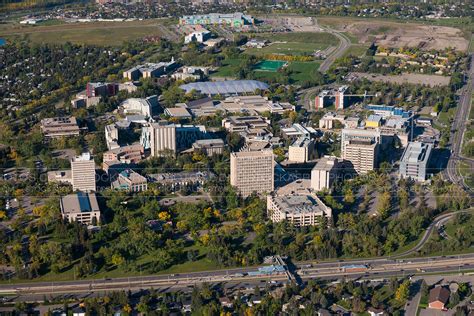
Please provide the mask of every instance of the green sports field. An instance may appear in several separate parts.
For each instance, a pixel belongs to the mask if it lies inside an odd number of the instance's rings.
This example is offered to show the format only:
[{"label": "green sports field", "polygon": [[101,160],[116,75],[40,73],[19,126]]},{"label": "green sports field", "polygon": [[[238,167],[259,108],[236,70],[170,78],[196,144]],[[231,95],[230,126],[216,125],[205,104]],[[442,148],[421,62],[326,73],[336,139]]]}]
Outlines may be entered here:
[{"label": "green sports field", "polygon": [[260,71],[266,71],[275,72],[286,64],[288,64],[286,62],[282,61],[265,60],[260,62],[254,66],[254,69]]}]

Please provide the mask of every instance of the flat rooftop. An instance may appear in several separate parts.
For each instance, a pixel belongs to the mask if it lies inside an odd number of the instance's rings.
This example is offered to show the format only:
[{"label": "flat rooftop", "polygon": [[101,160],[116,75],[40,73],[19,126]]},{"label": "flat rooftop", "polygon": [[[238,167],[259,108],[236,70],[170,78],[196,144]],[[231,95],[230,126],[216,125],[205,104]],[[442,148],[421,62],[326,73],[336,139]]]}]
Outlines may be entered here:
[{"label": "flat rooftop", "polygon": [[73,213],[92,212],[99,211],[99,207],[95,193],[90,193],[79,192],[62,197],[60,202],[61,208],[62,213]]}]

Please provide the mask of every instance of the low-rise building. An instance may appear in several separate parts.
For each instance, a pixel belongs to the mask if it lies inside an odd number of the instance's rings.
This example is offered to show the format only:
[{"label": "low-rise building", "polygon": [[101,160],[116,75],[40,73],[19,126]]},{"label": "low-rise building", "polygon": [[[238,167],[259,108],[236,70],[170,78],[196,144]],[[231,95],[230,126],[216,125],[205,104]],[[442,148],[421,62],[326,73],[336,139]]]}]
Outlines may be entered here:
[{"label": "low-rise building", "polygon": [[304,126],[298,123],[294,123],[291,127],[283,128],[281,129],[282,133],[282,135],[288,138],[294,138],[305,137],[310,138],[316,135],[317,131],[313,128],[309,126]]},{"label": "low-rise building", "polygon": [[267,213],[272,222],[280,222],[286,220],[296,226],[312,226],[320,224],[323,217],[330,218],[332,217],[332,210],[323,203],[315,194],[309,192],[305,194],[296,194],[281,196],[275,196],[271,195],[267,196]]},{"label": "low-rise building", "polygon": [[208,76],[209,74],[209,67],[208,67],[183,66],[185,67],[182,67],[176,72],[171,75],[171,77],[177,80],[187,80],[185,79],[201,80]]},{"label": "low-rise building", "polygon": [[147,179],[136,172],[130,169],[126,169],[118,173],[117,177],[111,184],[112,188],[120,190],[125,190],[129,192],[141,192],[147,190]]},{"label": "low-rise building", "polygon": [[110,124],[105,126],[105,137],[107,148],[110,150],[115,149],[121,147],[118,143],[119,138],[119,134],[118,127],[114,124]]},{"label": "low-rise building", "polygon": [[207,156],[219,155],[223,153],[225,146],[224,141],[221,139],[204,139],[202,140],[198,140],[194,142],[192,146],[195,151],[200,151],[204,152]]},{"label": "low-rise building", "polygon": [[247,115],[254,115],[266,113],[277,113],[281,114],[287,111],[294,111],[294,106],[289,103],[285,102],[275,102],[259,95],[248,95],[246,96],[236,96],[228,97],[224,100],[219,103],[218,107],[224,111],[228,113],[244,113]]},{"label": "low-rise building", "polygon": [[381,126],[382,122],[382,116],[373,114],[371,115],[369,115],[369,116],[365,122],[365,126],[369,128],[377,128]]},{"label": "low-rise building", "polygon": [[245,138],[247,141],[253,139],[262,139],[273,136],[270,130],[270,120],[267,119],[260,116],[231,116],[226,118],[222,120],[222,125],[228,132],[233,133],[238,133]]},{"label": "low-rise building", "polygon": [[339,162],[338,158],[333,156],[325,156],[318,160],[316,164],[313,168],[311,172],[311,188],[316,191],[320,191],[326,189],[330,190],[334,182],[337,178],[339,166],[338,167]]},{"label": "low-rise building", "polygon": [[100,222],[100,217],[101,215],[100,210],[95,193],[76,192],[76,193],[65,196],[60,199],[60,207],[62,218],[71,222],[76,221],[83,224],[93,224],[94,218],[98,222]]},{"label": "low-rise building", "polygon": [[202,43],[211,38],[211,32],[207,31],[209,30],[201,29],[203,30],[195,31],[185,36],[184,43],[187,44],[193,42]]},{"label": "low-rise building", "polygon": [[135,164],[141,161],[144,157],[144,147],[140,144],[136,144],[132,145],[124,146],[107,151],[103,153],[103,162],[114,162],[128,164]]},{"label": "low-rise building", "polygon": [[192,116],[188,110],[186,108],[182,107],[175,107],[171,108],[167,108],[165,109],[164,114],[172,118],[181,119],[190,119],[193,117]]},{"label": "low-rise building", "polygon": [[177,62],[176,64],[173,57],[170,62],[148,63],[136,66],[130,69],[123,72],[123,77],[133,81],[137,80],[141,78],[155,78],[167,74],[172,71],[178,67]]},{"label": "low-rise building", "polygon": [[429,162],[431,155],[432,149],[432,145],[419,142],[410,142],[404,152],[400,161],[400,166],[399,173],[402,178],[411,178],[417,181],[425,181],[427,178],[427,171]]},{"label": "low-rise building", "polygon": [[312,159],[315,145],[314,141],[309,138],[302,136],[289,146],[288,156],[288,160],[292,162],[301,163],[305,163]]},{"label": "low-rise building", "polygon": [[54,183],[52,182],[67,184],[71,184],[72,186],[72,175],[71,170],[59,170],[55,171],[48,171],[47,175],[48,179],[48,183]]},{"label": "low-rise building", "polygon": [[54,138],[66,136],[78,136],[80,133],[80,129],[78,125],[75,117],[56,117],[54,118],[46,118],[41,120],[41,129],[45,137],[50,138]]},{"label": "low-rise building", "polygon": [[123,109],[125,115],[142,115],[149,118],[153,117],[153,116],[156,111],[158,107],[158,99],[157,95],[153,95],[146,98],[130,98],[126,100],[120,105]]},{"label": "low-rise building", "polygon": [[188,172],[170,173],[152,174],[148,176],[150,181],[155,182],[159,184],[168,186],[174,190],[178,190],[180,187],[187,186],[193,186],[197,188],[201,187],[208,181],[214,177],[214,175],[212,172],[204,171],[199,171],[197,172]]},{"label": "low-rise building", "polygon": [[446,308],[446,304],[448,303],[450,295],[450,291],[446,287],[440,286],[436,286],[436,287],[430,290],[429,295],[428,304],[428,308],[433,309],[441,310],[445,310]]},{"label": "low-rise building", "polygon": [[327,112],[319,121],[319,128],[324,129],[331,129],[335,128],[337,123],[334,122],[339,122],[341,127],[344,125],[345,117],[344,115],[339,115],[333,112]]}]

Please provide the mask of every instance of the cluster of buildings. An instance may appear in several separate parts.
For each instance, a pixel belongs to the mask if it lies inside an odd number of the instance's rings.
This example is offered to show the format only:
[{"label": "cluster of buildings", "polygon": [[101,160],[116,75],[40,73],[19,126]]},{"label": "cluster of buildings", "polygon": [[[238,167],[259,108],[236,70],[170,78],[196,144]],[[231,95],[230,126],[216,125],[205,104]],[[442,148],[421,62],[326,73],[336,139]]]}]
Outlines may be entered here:
[{"label": "cluster of buildings", "polygon": [[86,89],[78,93],[71,101],[71,106],[75,109],[94,106],[100,102],[102,98],[107,97],[115,96],[118,92],[123,90],[129,92],[135,92],[138,88],[138,83],[129,81],[131,82],[119,83],[95,82],[90,82],[86,84]]},{"label": "cluster of buildings", "polygon": [[140,65],[134,67],[123,72],[123,77],[129,80],[133,81],[138,80],[141,78],[155,78],[169,73],[176,69],[179,65],[175,61],[173,57],[170,62],[151,63],[147,63]]},{"label": "cluster of buildings", "polygon": [[186,15],[179,18],[179,25],[222,25],[239,28],[245,25],[250,25],[254,24],[254,20],[251,16],[238,12],[228,14],[218,13],[213,13],[202,15]]}]

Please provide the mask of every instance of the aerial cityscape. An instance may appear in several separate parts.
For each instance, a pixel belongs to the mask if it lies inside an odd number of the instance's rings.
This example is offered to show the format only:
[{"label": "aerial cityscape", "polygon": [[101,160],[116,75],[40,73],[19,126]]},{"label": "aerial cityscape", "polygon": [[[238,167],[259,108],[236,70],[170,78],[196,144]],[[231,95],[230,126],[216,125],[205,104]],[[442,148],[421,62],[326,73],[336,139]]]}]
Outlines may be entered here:
[{"label": "aerial cityscape", "polygon": [[4,0],[0,4],[0,315],[46,315],[51,316],[120,315],[265,315],[474,316],[474,2],[467,0],[82,0]]}]

